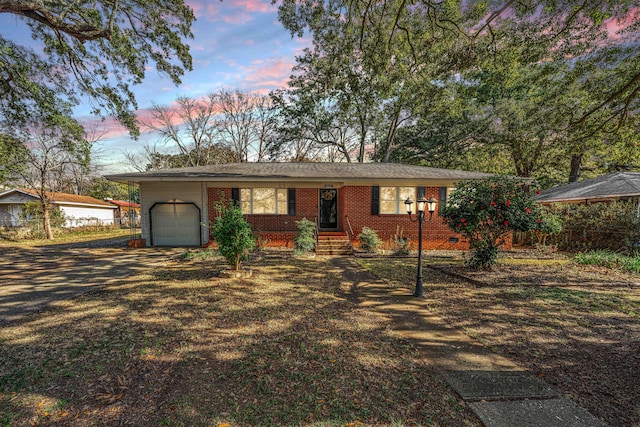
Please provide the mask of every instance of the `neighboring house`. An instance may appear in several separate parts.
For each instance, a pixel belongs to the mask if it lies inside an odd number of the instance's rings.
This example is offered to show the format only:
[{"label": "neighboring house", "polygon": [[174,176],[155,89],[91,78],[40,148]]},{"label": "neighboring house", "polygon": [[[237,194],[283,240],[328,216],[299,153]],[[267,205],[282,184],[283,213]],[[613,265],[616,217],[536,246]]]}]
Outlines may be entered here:
[{"label": "neighboring house", "polygon": [[[150,246],[198,246],[209,242],[209,229],[205,226],[216,218],[216,202],[237,200],[253,230],[263,242],[274,246],[291,245],[296,232],[296,221],[306,218],[316,223],[321,234],[344,235],[354,242],[364,226],[375,229],[383,241],[387,241],[400,231],[415,242],[418,226],[410,221],[403,203],[408,196],[415,201],[421,195],[437,198],[439,207],[445,204],[450,191],[458,181],[486,178],[490,175],[482,173],[383,163],[237,163],[219,165],[111,175],[107,179],[127,183],[136,183],[140,186],[142,236]],[[468,243],[446,226],[436,211],[432,221],[424,226],[424,247],[432,249],[467,249]]]},{"label": "neighboring house", "polygon": [[[87,196],[82,196],[70,194],[53,192],[48,192],[47,195],[50,199],[53,206],[61,210],[67,220],[65,226],[70,227],[99,224],[104,225],[110,225],[114,223],[114,216],[113,212],[117,207],[103,201]],[[14,188],[0,192],[0,226],[23,226],[24,224],[20,217],[20,212],[25,203],[40,199],[36,192],[24,189],[16,189]]]},{"label": "neighboring house", "polygon": [[545,190],[538,196],[537,200],[543,204],[560,203],[564,203],[587,204],[597,202],[607,202],[621,200],[629,200],[637,204],[640,202],[640,172],[616,172],[610,174],[591,179],[567,184]]},{"label": "neighboring house", "polygon": [[114,211],[114,218],[115,224],[120,225],[127,226],[131,224],[138,226],[140,221],[140,204],[134,202],[128,201],[117,200],[109,199],[104,199],[109,203],[116,206],[116,209]]}]

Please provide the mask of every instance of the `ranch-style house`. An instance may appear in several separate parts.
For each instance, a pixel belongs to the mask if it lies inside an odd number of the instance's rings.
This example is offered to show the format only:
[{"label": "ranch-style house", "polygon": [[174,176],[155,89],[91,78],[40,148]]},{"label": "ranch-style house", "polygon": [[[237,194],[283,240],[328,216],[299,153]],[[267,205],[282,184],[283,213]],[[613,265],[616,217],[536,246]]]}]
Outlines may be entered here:
[{"label": "ranch-style house", "polygon": [[425,224],[423,242],[425,249],[468,249],[468,243],[446,226],[438,215],[438,210],[447,203],[448,195],[458,182],[485,178],[490,175],[484,173],[384,163],[238,163],[110,175],[106,179],[139,186],[140,194],[142,236],[148,246],[200,246],[210,242],[210,233],[207,224],[215,220],[217,202],[237,201],[256,235],[266,245],[291,247],[297,230],[295,222],[305,218],[316,223],[320,236],[342,236],[357,245],[357,235],[366,227],[376,230],[383,241],[388,242],[395,236],[410,239],[414,244],[418,227],[410,221],[404,202],[408,197],[415,201],[423,195],[427,198],[434,197],[439,203],[431,221]]}]

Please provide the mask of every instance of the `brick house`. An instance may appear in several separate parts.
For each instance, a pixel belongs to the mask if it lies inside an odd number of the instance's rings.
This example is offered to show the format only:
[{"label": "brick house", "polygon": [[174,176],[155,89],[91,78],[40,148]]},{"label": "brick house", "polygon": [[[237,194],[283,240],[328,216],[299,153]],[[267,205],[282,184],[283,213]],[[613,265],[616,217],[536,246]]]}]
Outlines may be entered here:
[{"label": "brick house", "polygon": [[[457,182],[489,177],[483,173],[384,163],[238,163],[135,173],[108,175],[107,179],[140,186],[142,236],[150,246],[201,246],[210,240],[207,224],[216,218],[216,202],[237,200],[258,238],[267,245],[291,247],[296,231],[296,221],[306,218],[317,224],[320,236],[343,236],[357,245],[357,236],[365,226],[375,230],[383,241],[389,241],[399,230],[414,243],[418,226],[410,221],[403,201],[409,197],[414,201],[423,194],[428,198],[435,197],[440,207],[446,204],[448,195]],[[469,244],[444,224],[436,211],[431,222],[425,223],[423,241],[425,249],[467,249]]]}]

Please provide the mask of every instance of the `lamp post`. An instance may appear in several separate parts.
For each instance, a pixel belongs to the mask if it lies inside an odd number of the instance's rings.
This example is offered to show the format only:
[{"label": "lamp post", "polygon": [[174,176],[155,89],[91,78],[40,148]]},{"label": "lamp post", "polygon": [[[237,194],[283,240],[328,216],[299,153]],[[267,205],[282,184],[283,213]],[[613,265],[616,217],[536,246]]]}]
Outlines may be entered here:
[{"label": "lamp post", "polygon": [[413,296],[418,297],[423,297],[424,295],[422,279],[422,249],[423,223],[425,220],[425,205],[429,213],[429,218],[425,221],[430,222],[435,211],[437,202],[432,196],[427,200],[423,194],[417,201],[417,213],[415,221],[411,216],[412,212],[412,206],[414,202],[409,197],[404,201],[411,222],[418,222],[419,226],[418,255],[418,269],[415,290]]}]

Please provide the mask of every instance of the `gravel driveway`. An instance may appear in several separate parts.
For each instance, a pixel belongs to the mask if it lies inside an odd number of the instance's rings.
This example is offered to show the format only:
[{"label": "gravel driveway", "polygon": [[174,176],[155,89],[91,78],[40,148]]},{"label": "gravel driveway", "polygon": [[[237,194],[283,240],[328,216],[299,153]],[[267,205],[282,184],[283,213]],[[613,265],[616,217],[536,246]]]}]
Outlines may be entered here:
[{"label": "gravel driveway", "polygon": [[124,240],[110,240],[104,242],[96,241],[59,245],[36,247],[0,247],[0,327],[26,315],[46,308],[51,302],[73,298],[109,282],[138,273],[163,264],[169,257],[182,251],[174,248],[154,248],[134,249],[126,248]]}]

